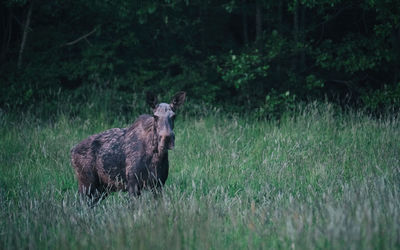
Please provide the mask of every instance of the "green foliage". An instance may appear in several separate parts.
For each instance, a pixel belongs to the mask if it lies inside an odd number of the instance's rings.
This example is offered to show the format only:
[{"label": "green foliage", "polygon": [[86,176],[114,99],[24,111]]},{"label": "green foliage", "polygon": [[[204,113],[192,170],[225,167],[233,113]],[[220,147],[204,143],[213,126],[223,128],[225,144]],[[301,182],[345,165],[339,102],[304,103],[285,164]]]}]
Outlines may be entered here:
[{"label": "green foliage", "polygon": [[397,86],[390,86],[384,85],[384,88],[368,92],[363,94],[361,98],[365,107],[370,111],[379,112],[385,111],[385,109],[391,108],[396,110],[400,110],[400,83],[398,83]]},{"label": "green foliage", "polygon": [[324,81],[320,79],[318,79],[315,75],[311,74],[306,77],[306,87],[309,91],[310,90],[317,88],[323,88],[324,86]]},{"label": "green foliage", "polygon": [[263,105],[256,109],[255,114],[258,119],[278,119],[285,113],[294,111],[296,106],[297,106],[296,101],[296,94],[290,93],[290,91],[286,91],[283,93],[279,93],[273,88],[270,93],[265,97],[265,101]]},{"label": "green foliage", "polygon": [[372,70],[383,61],[391,61],[393,55],[389,54],[387,49],[383,47],[377,42],[368,39],[364,37],[355,37],[352,36],[343,38],[342,42],[340,43],[333,44],[331,40],[325,41],[321,49],[317,49],[316,54],[317,55],[316,60],[319,66],[325,69],[334,69],[337,71],[352,74],[363,71]]},{"label": "green foliage", "polygon": [[217,72],[221,74],[222,79],[226,82],[233,85],[236,89],[240,88],[244,85],[248,85],[254,80],[258,78],[266,77],[270,65],[263,63],[263,58],[256,49],[254,52],[244,53],[237,55],[230,51],[225,61],[221,66],[217,66]]}]

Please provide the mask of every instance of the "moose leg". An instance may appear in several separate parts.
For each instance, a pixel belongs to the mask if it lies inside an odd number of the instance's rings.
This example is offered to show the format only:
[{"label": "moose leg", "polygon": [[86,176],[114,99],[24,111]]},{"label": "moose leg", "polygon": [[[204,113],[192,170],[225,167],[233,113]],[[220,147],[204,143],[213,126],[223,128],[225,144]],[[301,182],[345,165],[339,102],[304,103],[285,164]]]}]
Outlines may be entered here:
[{"label": "moose leg", "polygon": [[128,158],[126,161],[126,167],[127,165],[126,171],[127,185],[127,189],[130,195],[134,197],[136,197],[140,195],[142,186],[141,184],[142,179],[141,166],[143,165],[142,161],[143,159],[132,158]]},{"label": "moose leg", "polygon": [[156,195],[159,194],[163,193],[161,192],[166,181],[168,177],[169,166],[168,161],[168,155],[166,155],[162,160],[160,169],[158,171],[158,177],[156,177],[156,179],[153,191]]},{"label": "moose leg", "polygon": [[96,204],[96,203],[107,195],[104,188],[101,184],[99,178],[97,174],[90,171],[83,171],[79,173],[78,174],[78,190],[81,196],[81,197],[90,199],[88,201],[89,205],[91,205]]},{"label": "moose leg", "polygon": [[128,177],[128,191],[130,195],[136,197],[140,195],[140,190],[138,178],[136,175],[131,175],[129,176]]}]

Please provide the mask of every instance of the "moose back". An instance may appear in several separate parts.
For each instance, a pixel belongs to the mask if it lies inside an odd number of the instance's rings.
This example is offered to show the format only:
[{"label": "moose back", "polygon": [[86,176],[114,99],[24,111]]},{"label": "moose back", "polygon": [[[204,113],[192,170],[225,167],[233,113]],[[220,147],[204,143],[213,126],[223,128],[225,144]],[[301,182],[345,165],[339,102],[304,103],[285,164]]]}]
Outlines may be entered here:
[{"label": "moose back", "polygon": [[79,193],[96,201],[105,196],[111,191],[116,191],[120,190],[127,191],[134,196],[138,196],[143,188],[149,188],[153,190],[159,189],[164,185],[168,175],[169,166],[168,159],[168,150],[173,149],[174,145],[175,137],[173,130],[174,126],[175,112],[179,106],[183,104],[186,96],[186,92],[177,92],[170,103],[158,103],[155,95],[147,94],[147,101],[153,109],[153,115],[141,115],[130,127],[124,128],[113,128],[87,138],[71,149],[71,160],[78,182]]}]

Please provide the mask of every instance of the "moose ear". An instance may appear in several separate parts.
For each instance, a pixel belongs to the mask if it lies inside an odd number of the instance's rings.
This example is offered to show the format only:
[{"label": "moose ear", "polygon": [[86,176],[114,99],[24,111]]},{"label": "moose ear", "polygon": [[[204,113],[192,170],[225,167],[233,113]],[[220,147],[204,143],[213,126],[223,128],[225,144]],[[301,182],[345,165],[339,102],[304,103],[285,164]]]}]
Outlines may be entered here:
[{"label": "moose ear", "polygon": [[176,93],[174,97],[172,98],[171,103],[172,104],[170,104],[173,110],[175,110],[184,103],[186,95],[186,92],[182,91],[181,91],[177,93]]},{"label": "moose ear", "polygon": [[157,97],[158,96],[156,96],[152,93],[151,92],[147,92],[146,95],[146,101],[149,106],[154,109],[156,106],[158,102]]}]

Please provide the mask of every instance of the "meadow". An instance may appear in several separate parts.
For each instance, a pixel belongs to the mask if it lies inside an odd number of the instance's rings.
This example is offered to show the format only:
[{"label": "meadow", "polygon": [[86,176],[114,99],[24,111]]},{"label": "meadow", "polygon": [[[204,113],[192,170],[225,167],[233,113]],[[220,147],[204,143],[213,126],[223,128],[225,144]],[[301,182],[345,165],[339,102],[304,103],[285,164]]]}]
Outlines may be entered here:
[{"label": "meadow", "polygon": [[124,127],[133,122],[138,111],[127,117],[104,113],[89,112],[74,116],[59,113],[51,119],[40,119],[33,115],[0,113],[0,249],[400,249],[400,116],[396,112],[379,118],[362,111],[343,110],[329,103],[304,105],[276,120],[255,119],[245,115],[230,115],[213,108],[200,114],[182,114],[175,123],[176,147],[170,154],[170,174],[161,196],[155,197],[148,191],[138,198],[130,198],[127,193],[116,192],[91,209],[79,197],[69,154],[71,147],[89,135],[114,127]]}]

